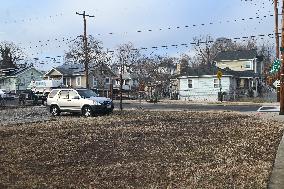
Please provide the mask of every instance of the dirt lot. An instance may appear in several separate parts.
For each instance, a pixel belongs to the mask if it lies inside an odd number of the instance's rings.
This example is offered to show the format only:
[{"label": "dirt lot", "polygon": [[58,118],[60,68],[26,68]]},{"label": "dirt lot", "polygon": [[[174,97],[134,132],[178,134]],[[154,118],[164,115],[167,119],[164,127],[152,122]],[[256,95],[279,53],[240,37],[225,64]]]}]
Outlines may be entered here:
[{"label": "dirt lot", "polygon": [[144,112],[126,111],[122,113],[116,111],[113,115],[90,118],[85,118],[73,116],[62,116],[34,123],[8,123],[0,125],[0,188],[128,188],[235,188],[265,188],[271,171],[277,148],[283,132],[283,124],[272,121],[264,121],[254,118],[234,113],[184,112]]}]

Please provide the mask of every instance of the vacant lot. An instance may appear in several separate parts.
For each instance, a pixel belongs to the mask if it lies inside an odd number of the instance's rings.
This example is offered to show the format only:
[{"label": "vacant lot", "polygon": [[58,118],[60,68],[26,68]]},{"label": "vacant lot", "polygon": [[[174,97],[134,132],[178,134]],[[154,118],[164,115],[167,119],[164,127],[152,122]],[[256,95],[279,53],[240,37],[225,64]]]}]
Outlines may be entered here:
[{"label": "vacant lot", "polygon": [[47,187],[54,188],[124,188],[128,187],[139,188],[239,188],[265,188],[271,171],[278,144],[283,133],[283,124],[271,121],[262,121],[258,119],[234,113],[186,112],[144,112],[126,111],[122,113],[116,112],[112,115],[85,119],[80,117],[70,116],[63,116],[31,123],[17,123],[0,126],[0,188],[43,188]]}]

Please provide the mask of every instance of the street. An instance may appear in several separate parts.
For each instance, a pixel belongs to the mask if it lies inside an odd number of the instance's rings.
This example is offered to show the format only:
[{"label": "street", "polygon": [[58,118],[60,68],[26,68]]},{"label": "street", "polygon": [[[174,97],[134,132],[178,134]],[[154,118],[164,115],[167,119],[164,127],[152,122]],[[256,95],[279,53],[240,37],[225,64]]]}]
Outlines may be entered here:
[{"label": "street", "polygon": [[[251,104],[243,105],[235,104],[229,105],[225,103],[223,104],[216,104],[204,103],[200,104],[194,103],[182,103],[184,104],[178,103],[149,103],[142,101],[140,104],[139,101],[125,101],[127,102],[123,102],[123,109],[134,109],[155,110],[177,110],[198,111],[215,111],[213,110],[220,111],[227,111],[248,112],[255,112],[262,106],[258,104],[253,105]],[[119,109],[119,101],[115,101],[115,109]]]}]

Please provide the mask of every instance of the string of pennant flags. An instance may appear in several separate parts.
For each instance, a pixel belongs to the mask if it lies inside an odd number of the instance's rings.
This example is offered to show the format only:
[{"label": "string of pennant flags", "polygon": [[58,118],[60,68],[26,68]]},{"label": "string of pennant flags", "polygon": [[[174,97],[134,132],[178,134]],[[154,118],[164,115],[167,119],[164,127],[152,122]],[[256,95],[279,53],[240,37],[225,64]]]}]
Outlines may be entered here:
[{"label": "string of pennant flags", "polygon": [[7,24],[5,25],[9,24],[24,23],[30,23],[35,21],[47,19],[51,19],[61,17],[63,16],[63,13],[58,13],[58,14],[46,16],[44,17],[36,17],[30,18],[20,19],[8,20],[4,20],[0,21],[3,24]]},{"label": "string of pennant flags", "polygon": [[[204,41],[198,40],[194,42],[190,42],[178,43],[174,44],[162,45],[146,47],[142,47],[130,49],[132,51],[145,51],[149,50],[154,51],[161,49],[165,50],[171,48],[177,48],[181,47],[184,48],[188,48],[188,46],[193,45],[211,44],[215,42],[212,40]],[[260,35],[255,35],[240,37],[231,38],[218,39],[219,42],[236,42],[239,40],[246,41],[249,39],[253,39],[257,38],[264,39],[264,37],[274,38],[274,35],[276,34],[258,34]],[[56,57],[47,56],[45,57],[45,59],[53,62],[54,63],[60,63],[62,62],[57,59],[61,59],[64,57],[60,56],[54,56]],[[109,48],[107,51],[107,53],[109,53],[113,55],[117,49],[113,49]],[[42,64],[49,63],[51,62],[40,61],[39,63]],[[39,61],[39,58],[32,58],[36,61]]]},{"label": "string of pennant flags", "polygon": [[[145,30],[139,29],[135,31],[138,33],[143,33],[148,32],[161,31],[177,29],[187,29],[201,26],[201,27],[209,25],[218,24],[227,23],[243,21],[250,20],[260,19],[260,21],[258,23],[262,23],[260,22],[261,21],[265,18],[273,17],[275,15],[271,14],[269,14],[267,15],[260,16],[245,18],[237,19],[222,21],[212,22],[199,24],[195,24],[180,26],[171,26],[162,28],[150,29],[143,29]],[[104,35],[114,35],[117,33],[113,32],[108,32],[104,33],[101,33],[95,34],[99,36]],[[127,32],[122,33],[125,34],[127,34]]]},{"label": "string of pennant flags", "polygon": [[[67,44],[70,43],[75,40],[77,40],[70,36],[69,37],[57,38],[45,40],[40,40],[38,41],[38,45],[35,45],[36,49],[37,47],[41,47],[48,46],[48,43],[52,42],[52,43],[56,42],[61,43],[59,42],[64,43],[66,42]],[[193,27],[200,26],[205,26],[206,24],[194,24],[190,26],[189,25],[172,27],[163,28],[155,29],[157,30],[152,29],[144,30],[138,30],[136,31],[137,33],[148,32],[156,31],[169,30],[176,28],[177,29]],[[105,34],[113,35],[116,33],[114,32],[108,32]],[[274,15],[264,15],[263,18],[266,18]],[[249,17],[248,20],[250,20],[254,19],[253,17]],[[100,34],[94,34],[98,36],[104,35],[99,33]],[[63,45],[60,45],[56,46],[60,48]],[[210,22],[209,25],[212,25],[213,23],[214,22]],[[31,50],[32,46],[30,45],[28,45]],[[124,32],[124,34],[127,34],[129,32]],[[32,44],[32,42],[28,42],[28,44]],[[258,16],[254,18],[261,18]],[[245,19],[240,19],[243,20],[247,20]],[[247,37],[242,37],[245,38],[249,38]],[[227,23],[230,21],[226,21]],[[223,22],[218,22],[221,23]],[[234,38],[237,39],[239,38]],[[235,21],[237,21],[236,19]]]},{"label": "string of pennant flags", "polygon": [[[55,40],[56,41],[59,43],[62,43],[57,47],[62,47],[65,45],[67,45],[75,41],[78,37],[74,38],[75,37],[63,37],[62,39],[56,38],[53,40],[37,41],[38,44],[34,46],[31,46],[31,45],[25,48],[36,48],[40,47],[49,46],[51,42],[53,46]],[[248,36],[236,37],[230,38],[226,38],[226,40],[224,42],[227,41],[237,42],[239,40],[245,41],[249,39],[253,39],[257,38],[264,39],[264,37],[275,38],[275,34],[273,33],[269,33],[271,34],[261,34]],[[199,45],[208,43],[212,43],[215,41],[211,40],[206,41],[196,40],[198,41],[184,43],[167,45],[159,45],[160,47],[165,48],[169,47],[170,46],[175,47],[180,46]],[[142,47],[139,49],[144,50],[149,49],[145,47]],[[156,46],[154,46],[150,48],[159,48]],[[276,33],[280,35],[281,33]],[[222,41],[223,40],[218,40],[220,41],[222,42]],[[282,36],[278,36],[280,37]]]},{"label": "string of pennant flags", "polygon": [[[227,23],[252,20],[260,19],[260,20],[258,23],[262,23],[260,21],[261,21],[266,18],[272,17],[275,15],[271,14],[267,14],[262,16],[258,15],[256,17],[252,17],[246,18],[236,19],[221,21],[211,22],[207,23],[195,24],[179,26],[171,26],[162,28],[162,27],[154,29],[143,29],[145,30],[139,29],[134,32],[140,33],[147,32],[160,31],[178,29],[187,29],[196,27],[201,26],[201,27],[203,26],[217,24]],[[10,21],[4,21],[5,24],[12,23],[27,22],[31,22],[34,20],[30,18],[29,19],[25,19]],[[105,35],[111,35],[120,34],[125,35],[129,32],[115,33],[117,32],[107,32],[105,33],[97,33],[96,35],[100,36]],[[61,13],[59,14],[54,15],[56,16],[49,16],[45,18],[52,18],[64,15]],[[34,19],[38,20],[39,18],[37,17]]]}]

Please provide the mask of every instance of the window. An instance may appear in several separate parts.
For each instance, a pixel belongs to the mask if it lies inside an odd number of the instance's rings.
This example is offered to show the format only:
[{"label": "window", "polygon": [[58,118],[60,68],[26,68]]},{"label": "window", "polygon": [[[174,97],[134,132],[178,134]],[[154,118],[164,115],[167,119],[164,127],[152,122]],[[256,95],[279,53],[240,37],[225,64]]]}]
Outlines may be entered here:
[{"label": "window", "polygon": [[71,86],[71,78],[63,78],[63,84],[66,86]]},{"label": "window", "polygon": [[81,86],[81,75],[80,77],[76,77],[76,86]]},{"label": "window", "polygon": [[73,99],[75,96],[79,96],[76,91],[70,91],[69,94],[69,99]]},{"label": "window", "polygon": [[130,80],[128,79],[125,80],[125,85],[129,85],[130,84]]},{"label": "window", "polygon": [[248,61],[245,65],[246,70],[247,69],[251,69],[251,63],[249,62]]},{"label": "window", "polygon": [[193,80],[192,79],[188,79],[188,88],[193,88]]},{"label": "window", "polygon": [[96,87],[98,85],[97,80],[94,76],[93,78],[93,87]]},{"label": "window", "polygon": [[105,79],[105,84],[109,84],[110,83],[110,79],[111,78],[107,77]]},{"label": "window", "polygon": [[69,91],[65,90],[62,90],[59,95],[59,98],[64,99],[69,99]]},{"label": "window", "polygon": [[220,88],[219,81],[219,79],[214,79],[214,88]]},{"label": "window", "polygon": [[59,90],[52,90],[49,94],[49,98],[53,98],[57,93]]}]

